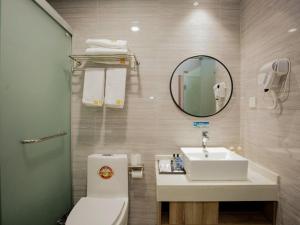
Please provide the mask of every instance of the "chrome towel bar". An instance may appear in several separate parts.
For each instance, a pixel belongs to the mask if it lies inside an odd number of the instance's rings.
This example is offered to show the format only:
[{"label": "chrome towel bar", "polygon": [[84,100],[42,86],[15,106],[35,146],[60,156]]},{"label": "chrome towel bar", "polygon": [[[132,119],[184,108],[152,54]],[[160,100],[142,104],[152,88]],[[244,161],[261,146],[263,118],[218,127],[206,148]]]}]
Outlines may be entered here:
[{"label": "chrome towel bar", "polygon": [[67,135],[67,132],[63,132],[56,134],[47,136],[45,137],[33,139],[26,139],[19,141],[23,144],[32,144],[41,142],[51,139],[62,136]]}]

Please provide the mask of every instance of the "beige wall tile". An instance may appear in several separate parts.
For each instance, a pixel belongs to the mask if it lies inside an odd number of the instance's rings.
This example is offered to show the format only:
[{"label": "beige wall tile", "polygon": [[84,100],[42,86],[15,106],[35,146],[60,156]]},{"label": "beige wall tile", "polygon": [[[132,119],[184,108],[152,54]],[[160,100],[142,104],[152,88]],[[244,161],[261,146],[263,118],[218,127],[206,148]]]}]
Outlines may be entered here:
[{"label": "beige wall tile", "polygon": [[[75,203],[80,197],[86,196],[86,159],[89,154],[109,152],[118,153],[141,153],[145,164],[145,178],[141,180],[134,180],[130,182],[130,225],[154,225],[156,220],[154,154],[167,154],[179,151],[179,146],[199,146],[201,142],[201,131],[192,127],[192,121],[199,120],[206,120],[211,121],[209,146],[238,146],[240,129],[239,122],[239,105],[240,39],[240,19],[239,0],[197,0],[200,4],[197,8],[192,5],[193,1],[173,0],[52,0],[50,2],[70,24],[74,30],[73,47],[73,53],[83,53],[85,48],[85,38],[96,38],[126,39],[141,62],[140,71],[140,82],[134,74],[128,78],[127,83],[126,106],[124,110],[94,109],[84,107],[81,103],[82,91],[82,77],[74,77],[72,89],[72,146],[73,168],[73,191]],[[229,68],[233,77],[234,87],[234,92],[232,100],[226,109],[216,116],[206,119],[199,119],[188,116],[179,111],[172,101],[169,92],[169,80],[174,69],[183,59],[198,54],[210,55],[219,59]],[[140,32],[134,33],[129,30],[133,21],[139,21]],[[149,100],[149,96],[155,96],[154,101]]]},{"label": "beige wall tile", "polygon": [[[263,1],[257,0],[243,0],[241,4],[241,79],[240,83],[241,89],[241,100],[240,105],[241,111],[241,138],[246,156],[266,166],[276,172],[280,174],[280,185],[279,224],[288,225],[300,224],[300,156],[300,103],[299,99],[300,91],[300,16],[300,1],[296,0],[267,0]],[[269,61],[281,57],[287,57],[291,59],[292,66],[291,77],[291,91],[289,99],[283,105],[283,111],[281,115],[276,114],[267,108],[268,100],[267,95],[263,101],[263,93],[257,84],[257,76],[259,68],[265,63]],[[258,105],[256,109],[249,109],[248,104],[248,100],[250,96],[256,96]],[[289,33],[288,30],[295,27],[299,30],[293,33]]]}]

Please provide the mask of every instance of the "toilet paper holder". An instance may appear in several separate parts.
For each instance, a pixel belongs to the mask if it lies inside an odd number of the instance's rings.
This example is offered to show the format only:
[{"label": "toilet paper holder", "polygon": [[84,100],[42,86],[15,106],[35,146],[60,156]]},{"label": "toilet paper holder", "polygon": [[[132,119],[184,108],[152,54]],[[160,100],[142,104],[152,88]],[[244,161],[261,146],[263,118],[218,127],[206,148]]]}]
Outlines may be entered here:
[{"label": "toilet paper holder", "polygon": [[133,171],[139,171],[143,173],[144,169],[144,165],[142,164],[140,165],[129,165],[128,167],[128,171],[130,175],[131,175]]}]

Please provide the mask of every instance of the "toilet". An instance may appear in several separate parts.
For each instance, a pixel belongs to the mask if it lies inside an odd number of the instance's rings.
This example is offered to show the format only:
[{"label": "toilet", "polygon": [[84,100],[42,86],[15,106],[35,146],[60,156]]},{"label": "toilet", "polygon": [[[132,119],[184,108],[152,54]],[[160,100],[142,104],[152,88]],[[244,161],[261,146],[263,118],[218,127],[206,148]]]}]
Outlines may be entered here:
[{"label": "toilet", "polygon": [[87,197],[81,198],[72,210],[66,221],[66,225],[127,225],[128,215],[128,164],[127,155],[123,154],[94,154],[89,156],[88,155],[87,182]]}]

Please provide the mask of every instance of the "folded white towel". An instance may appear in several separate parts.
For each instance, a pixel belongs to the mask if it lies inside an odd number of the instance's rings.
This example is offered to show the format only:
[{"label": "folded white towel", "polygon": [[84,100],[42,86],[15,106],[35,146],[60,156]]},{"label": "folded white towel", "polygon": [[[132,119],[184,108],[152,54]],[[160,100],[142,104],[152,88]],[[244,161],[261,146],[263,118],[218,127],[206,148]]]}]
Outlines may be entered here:
[{"label": "folded white towel", "polygon": [[125,68],[110,68],[106,70],[106,76],[105,97],[105,105],[109,107],[116,108],[123,108],[124,106],[125,97],[126,83],[126,79],[127,69]]},{"label": "folded white towel", "polygon": [[118,40],[100,39],[87,39],[85,43],[91,47],[103,47],[110,48],[123,49],[127,49],[127,41],[125,40]]},{"label": "folded white towel", "polygon": [[104,94],[105,74],[105,70],[102,68],[87,68],[85,71],[84,83],[83,92],[83,96],[82,100],[83,104],[87,105],[88,106],[100,107],[103,105],[104,99]]},{"label": "folded white towel", "polygon": [[171,161],[172,160],[159,160],[159,172],[171,173],[172,172]]},{"label": "folded white towel", "polygon": [[128,53],[128,49],[113,49],[101,47],[96,47],[98,48],[87,48],[85,52],[88,54],[93,55],[107,55],[122,54],[126,54]]}]

